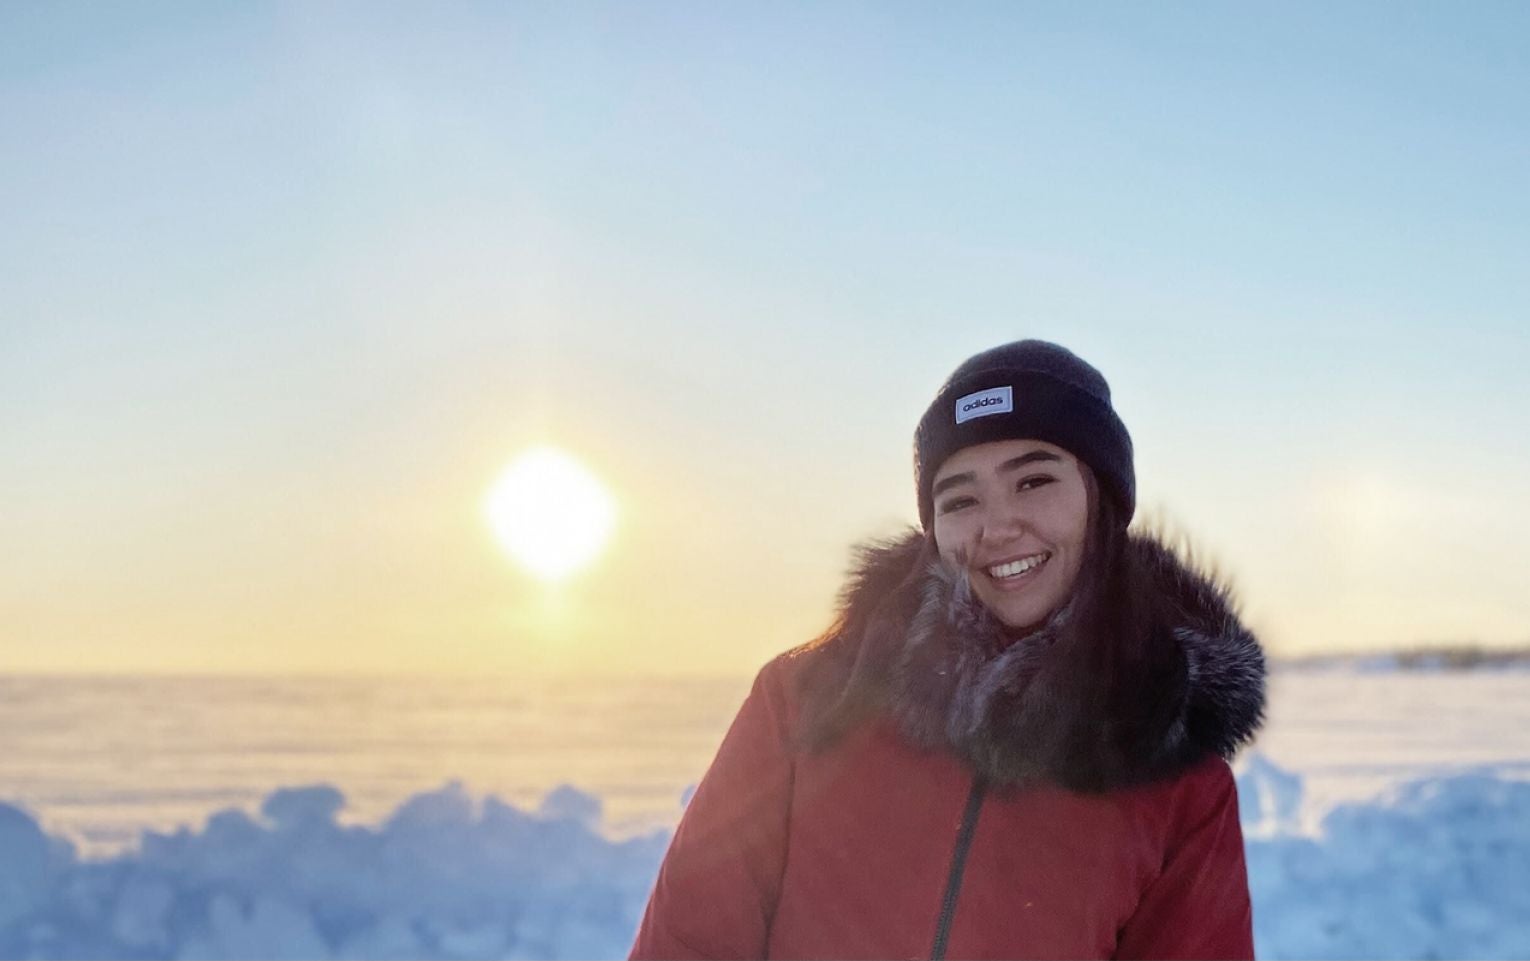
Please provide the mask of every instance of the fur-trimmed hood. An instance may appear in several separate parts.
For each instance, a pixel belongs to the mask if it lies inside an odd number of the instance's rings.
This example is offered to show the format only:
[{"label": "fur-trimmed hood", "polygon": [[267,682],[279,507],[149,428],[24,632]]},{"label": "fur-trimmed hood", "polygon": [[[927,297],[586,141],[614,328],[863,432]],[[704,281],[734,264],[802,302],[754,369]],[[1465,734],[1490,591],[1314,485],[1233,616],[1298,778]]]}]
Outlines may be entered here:
[{"label": "fur-trimmed hood", "polygon": [[863,546],[842,594],[838,626],[819,646],[841,681],[859,674],[909,738],[924,747],[954,750],[993,784],[1019,784],[1047,781],[1077,790],[1102,791],[1169,777],[1213,752],[1228,759],[1255,735],[1264,718],[1266,661],[1256,637],[1240,622],[1229,590],[1153,536],[1132,534],[1125,543],[1126,561],[1138,572],[1137,589],[1153,593],[1147,642],[1135,656],[1109,650],[1087,654],[1066,650],[1071,603],[1026,637],[1014,638],[973,594],[966,573],[942,561],[927,534],[912,529],[900,538]]}]

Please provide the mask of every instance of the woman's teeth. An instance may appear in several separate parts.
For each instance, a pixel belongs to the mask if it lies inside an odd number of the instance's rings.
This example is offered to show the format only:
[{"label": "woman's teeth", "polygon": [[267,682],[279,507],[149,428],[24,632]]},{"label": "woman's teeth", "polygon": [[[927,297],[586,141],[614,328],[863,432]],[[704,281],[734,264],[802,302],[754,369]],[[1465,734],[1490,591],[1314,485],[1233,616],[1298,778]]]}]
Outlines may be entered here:
[{"label": "woman's teeth", "polygon": [[996,579],[1004,579],[1021,575],[1039,566],[1049,558],[1051,554],[1043,553],[987,568],[987,574]]}]

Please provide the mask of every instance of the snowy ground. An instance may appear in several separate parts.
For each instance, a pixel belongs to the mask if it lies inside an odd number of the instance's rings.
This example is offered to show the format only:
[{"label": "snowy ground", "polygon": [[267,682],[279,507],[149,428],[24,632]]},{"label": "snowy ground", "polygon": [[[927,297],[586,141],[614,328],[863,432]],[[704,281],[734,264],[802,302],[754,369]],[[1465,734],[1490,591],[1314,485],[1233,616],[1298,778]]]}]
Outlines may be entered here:
[{"label": "snowy ground", "polygon": [[[0,679],[0,877],[0,958],[364,958],[621,957],[628,946],[685,790],[703,770],[748,681],[654,681],[508,688],[499,680],[464,683],[103,679]],[[1269,724],[1237,765],[1261,958],[1530,958],[1530,671],[1402,672],[1383,666],[1344,664],[1272,675]],[[271,791],[271,784],[333,784]]]},{"label": "snowy ground", "polygon": [[[234,808],[214,815],[201,830],[144,834],[138,849],[106,860],[80,860],[68,842],[46,834],[26,811],[0,803],[0,958],[615,958],[625,954],[668,837],[665,830],[617,841],[602,834],[600,799],[566,787],[550,793],[535,811],[522,810],[491,797],[477,801],[456,784],[412,798],[374,826],[341,826],[342,793],[326,786],[279,790],[266,798],[257,817]],[[1527,958],[1530,950],[1530,783],[1485,772],[1414,781],[1368,803],[1336,806],[1309,834],[1302,829],[1303,781],[1257,753],[1245,760],[1239,779],[1255,908],[1257,948],[1261,958]]]}]

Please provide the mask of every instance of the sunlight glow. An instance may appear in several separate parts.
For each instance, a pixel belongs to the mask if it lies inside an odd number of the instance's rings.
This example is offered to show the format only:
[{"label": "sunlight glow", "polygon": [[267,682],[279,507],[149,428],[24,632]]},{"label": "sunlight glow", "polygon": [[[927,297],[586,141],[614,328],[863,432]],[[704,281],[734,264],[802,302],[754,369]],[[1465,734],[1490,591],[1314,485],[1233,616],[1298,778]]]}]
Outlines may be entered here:
[{"label": "sunlight glow", "polygon": [[484,498],[484,513],[499,544],[515,560],[534,575],[546,581],[558,581],[590,565],[606,545],[615,524],[615,501],[598,478],[570,456],[549,446],[526,451],[503,470]]}]

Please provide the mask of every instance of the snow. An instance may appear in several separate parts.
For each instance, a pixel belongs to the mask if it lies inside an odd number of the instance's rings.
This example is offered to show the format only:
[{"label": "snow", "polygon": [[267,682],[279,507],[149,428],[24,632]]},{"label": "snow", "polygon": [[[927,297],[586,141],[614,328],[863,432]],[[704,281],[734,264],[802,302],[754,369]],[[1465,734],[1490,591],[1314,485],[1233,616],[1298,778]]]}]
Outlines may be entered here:
[{"label": "snow", "polygon": [[[1275,812],[1263,806],[1245,828],[1259,957],[1269,958],[1530,958],[1530,850],[1530,784],[1484,771],[1410,782],[1369,803],[1340,805],[1328,813],[1315,837],[1274,829],[1260,819]],[[1240,797],[1290,797],[1294,775],[1252,761],[1239,784]]]},{"label": "snow", "polygon": [[[455,782],[408,799],[378,826],[340,824],[345,796],[331,785],[285,788],[270,793],[255,816],[234,808],[217,812],[199,831],[145,832],[133,850],[104,860],[80,859],[71,843],[46,834],[28,811],[0,802],[0,958],[615,958],[625,955],[667,842],[666,830],[618,840],[602,833],[602,799],[568,786],[558,787],[529,812],[490,796],[479,801]],[[1240,762],[1239,787],[1254,905],[1258,954],[1262,958],[1530,958],[1530,791],[1530,785],[1493,768],[1409,782],[1372,801],[1334,806],[1312,832],[1302,830],[1303,778],[1255,752]]]},{"label": "snow", "polygon": [[525,812],[490,797],[478,803],[458,783],[409,798],[381,826],[343,826],[336,821],[345,799],[333,786],[279,789],[268,796],[256,818],[236,809],[217,812],[200,831],[146,832],[135,851],[103,861],[78,860],[70,848],[50,841],[26,811],[0,803],[0,957],[366,958],[616,957],[625,954],[668,837],[663,831],[624,840],[611,840],[599,833],[600,800],[566,786],[552,793],[535,814]]}]

